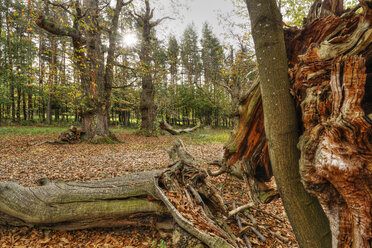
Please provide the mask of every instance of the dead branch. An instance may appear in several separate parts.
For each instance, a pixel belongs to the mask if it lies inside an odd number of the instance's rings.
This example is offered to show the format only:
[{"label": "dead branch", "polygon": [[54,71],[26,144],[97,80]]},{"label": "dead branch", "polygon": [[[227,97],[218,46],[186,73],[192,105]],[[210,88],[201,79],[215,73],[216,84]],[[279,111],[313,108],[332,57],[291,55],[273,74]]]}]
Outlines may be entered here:
[{"label": "dead branch", "polygon": [[243,205],[234,209],[230,211],[229,210],[228,216],[231,217],[238,213],[254,206],[254,203],[250,203]]},{"label": "dead branch", "polygon": [[[248,248],[251,248],[252,246],[252,245],[249,240],[246,234],[244,232],[242,235],[245,242]],[[239,218],[238,212],[236,215],[235,213],[235,218],[237,222],[239,230],[242,230],[243,229],[240,217]],[[233,206],[235,209],[236,207],[236,205],[234,201]]]},{"label": "dead branch", "polygon": [[180,129],[175,129],[170,125],[164,121],[162,121],[159,126],[160,126],[161,129],[166,131],[173,135],[178,135],[186,133],[191,133],[197,130],[200,126],[200,124],[192,128]]}]

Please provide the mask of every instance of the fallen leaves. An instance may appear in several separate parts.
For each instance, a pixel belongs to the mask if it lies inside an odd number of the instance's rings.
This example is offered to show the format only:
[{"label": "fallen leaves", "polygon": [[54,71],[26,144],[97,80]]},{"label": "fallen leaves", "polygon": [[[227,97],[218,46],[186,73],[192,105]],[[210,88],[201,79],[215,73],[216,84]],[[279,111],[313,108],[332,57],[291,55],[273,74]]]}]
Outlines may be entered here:
[{"label": "fallen leaves", "polygon": [[[126,143],[113,145],[109,144],[94,145],[90,144],[79,144],[59,145],[45,144],[37,146],[32,145],[42,141],[56,139],[57,135],[52,136],[38,135],[31,136],[21,135],[2,135],[0,139],[0,181],[15,181],[25,186],[36,185],[36,181],[41,178],[47,178],[53,181],[84,181],[110,178],[138,171],[143,171],[164,168],[171,162],[164,148],[170,147],[178,136],[140,137],[133,134],[120,133],[116,135]],[[155,230],[135,227],[108,229],[95,229],[76,231],[61,231],[41,230],[33,228],[6,228],[0,228],[0,247],[137,247],[151,247],[153,242],[160,243],[160,238]],[[283,243],[271,234],[259,229],[267,238],[265,245],[249,231],[247,233],[250,240],[257,247],[298,247],[291,228],[284,213],[283,207],[280,200],[276,200],[268,204],[256,207],[284,219],[284,223],[253,209],[249,210],[259,224],[263,224],[274,233],[278,233],[289,240],[288,244]],[[222,193],[227,202],[236,202],[239,206],[249,202],[247,189],[243,182],[228,175],[223,175],[210,179]],[[224,144],[191,145],[186,144],[191,138],[183,136],[187,149],[201,167],[206,168],[211,166],[206,163],[222,156]],[[176,204],[187,196],[169,195],[174,201],[175,206],[183,206],[179,210],[189,219],[193,219],[201,210],[188,205]],[[208,226],[198,227],[208,232]]]}]

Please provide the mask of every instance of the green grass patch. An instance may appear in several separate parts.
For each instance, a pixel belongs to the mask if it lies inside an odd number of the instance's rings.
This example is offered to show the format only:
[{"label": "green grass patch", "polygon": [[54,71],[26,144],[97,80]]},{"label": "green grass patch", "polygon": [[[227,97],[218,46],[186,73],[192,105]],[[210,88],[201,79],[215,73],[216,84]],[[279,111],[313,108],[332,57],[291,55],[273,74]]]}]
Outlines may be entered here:
[{"label": "green grass patch", "polygon": [[[64,126],[42,126],[36,125],[38,126],[4,126],[0,127],[0,135],[47,135],[58,134],[70,128],[70,125]],[[120,134],[121,133],[132,133],[136,132],[136,129],[123,128],[117,127],[110,128],[110,130],[114,133]]]},{"label": "green grass patch", "polygon": [[0,127],[0,135],[43,135],[58,134],[66,130],[69,127],[54,127],[50,126],[46,127],[30,126],[9,126],[7,127]]},{"label": "green grass patch", "polygon": [[194,132],[189,134],[186,134],[182,135],[190,138],[190,140],[185,140],[186,143],[193,144],[203,144],[226,143],[228,140],[230,136],[231,130],[227,129],[199,129]]}]

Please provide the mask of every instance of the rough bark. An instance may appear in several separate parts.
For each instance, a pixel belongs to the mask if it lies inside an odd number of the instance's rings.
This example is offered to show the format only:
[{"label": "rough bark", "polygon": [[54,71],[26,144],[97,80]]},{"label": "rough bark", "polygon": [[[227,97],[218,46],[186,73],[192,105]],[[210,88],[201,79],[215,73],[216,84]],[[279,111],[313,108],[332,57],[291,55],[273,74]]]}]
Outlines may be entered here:
[{"label": "rough bark", "polygon": [[[98,181],[79,183],[53,183],[44,178],[37,181],[43,186],[23,187],[13,182],[0,183],[0,225],[39,227],[39,228],[71,230],[99,227],[109,227],[133,225],[141,225],[149,227],[156,226],[161,229],[175,228],[169,222],[170,217],[185,232],[199,240],[205,245],[212,248],[238,247],[239,240],[226,228],[226,224],[222,216],[227,214],[227,209],[216,188],[208,182],[206,173],[196,167],[194,159],[187,151],[182,141],[177,139],[171,152],[174,162],[167,169],[154,171],[136,173],[117,178]],[[168,220],[168,224],[163,224],[164,220]]]},{"label": "rough bark", "polygon": [[[332,234],[332,247],[371,247],[372,228],[371,207],[372,177],[371,173],[372,139],[372,89],[371,78],[372,58],[371,3],[363,1],[363,12],[357,16],[353,11],[345,14],[341,17],[332,16],[316,20],[306,26],[301,30],[294,28],[285,29],[285,36],[291,89],[291,93],[295,98],[298,113],[301,117],[300,134],[302,134],[298,146],[301,152],[300,163],[300,171],[301,179],[307,191],[313,193],[319,200],[329,220]],[[259,149],[259,142],[247,142],[253,139],[238,138],[243,130],[254,131],[247,128],[248,124],[261,119],[256,117],[250,116],[234,134],[226,147],[225,158],[229,161],[236,151],[250,145],[244,153],[236,157],[243,159],[244,155]],[[237,143],[236,149],[230,148],[234,139],[243,141]],[[273,128],[278,129],[281,125],[278,121]],[[272,54],[271,63],[278,58]],[[265,150],[261,156],[267,156],[269,151]],[[252,99],[254,94],[252,90],[248,99]],[[267,164],[260,162],[256,168]],[[275,109],[275,115],[281,112]],[[283,173],[288,173],[286,167]],[[287,93],[283,92],[274,97]]]},{"label": "rough bark", "polygon": [[162,19],[152,20],[154,15],[154,9],[150,8],[150,0],[144,0],[145,6],[145,12],[141,15],[135,14],[135,17],[138,24],[142,29],[142,39],[140,55],[141,65],[142,90],[140,100],[141,122],[142,120],[140,129],[145,135],[149,135],[156,134],[156,124],[155,122],[157,114],[157,108],[154,99],[155,95],[155,91],[152,76],[153,78],[151,64],[152,59],[151,56],[152,51],[151,49],[152,33],[153,28],[160,24],[163,20],[169,17],[160,18]]},{"label": "rough bark", "polygon": [[155,91],[152,78],[151,65],[151,31],[155,26],[150,22],[153,17],[153,10],[150,9],[150,4],[148,0],[145,0],[145,13],[141,16],[137,16],[137,21],[140,25],[142,29],[142,40],[140,56],[141,61],[142,85],[142,90],[140,99],[141,123],[141,129],[150,133],[155,132],[156,128],[155,122],[157,109],[154,100],[155,95]]},{"label": "rough bark", "polygon": [[[371,21],[372,11],[366,3],[360,16],[352,14],[342,17],[329,17],[315,21],[304,30],[288,30],[288,49],[293,56],[290,65],[290,73],[294,95],[301,110],[304,130],[300,140],[299,147],[301,154],[300,164],[301,176],[306,189],[318,197],[330,221],[331,226],[333,247],[371,247],[372,227],[371,207],[372,203],[372,169],[371,120],[369,116],[371,112],[371,84],[369,73],[371,71],[372,37]],[[308,48],[304,54],[303,49],[304,45]],[[290,39],[294,34],[298,39]],[[315,33],[322,34],[315,37]]]},{"label": "rough bark", "polygon": [[343,9],[343,0],[315,0],[311,7],[309,12],[303,23],[304,25],[305,26],[313,22],[314,20],[330,16],[341,16],[344,10]]},{"label": "rough bark", "polygon": [[252,86],[245,96],[242,97],[239,106],[239,121],[229,140],[225,145],[224,150],[224,157],[222,163],[223,170],[228,171],[232,174],[240,178],[245,180],[248,185],[250,198],[257,204],[261,202],[260,196],[260,192],[268,190],[264,183],[265,182],[269,181],[272,176],[271,166],[267,150],[268,149],[264,130],[262,102],[258,81],[256,81]]},{"label": "rough bark", "polygon": [[298,165],[298,160],[300,155],[297,149],[298,137],[297,118],[293,100],[289,94],[288,65],[281,16],[275,1],[271,0],[246,1],[251,21],[252,35],[254,40],[260,78],[260,86],[262,97],[262,104],[264,116],[264,124],[271,164],[279,191],[285,208],[297,239],[301,247],[316,247],[323,248],[331,246],[331,238],[329,234],[329,223],[317,199],[309,195],[301,184]]},{"label": "rough bark", "polygon": [[175,129],[170,125],[166,122],[162,121],[164,122],[161,122],[159,126],[160,126],[161,129],[166,131],[173,135],[178,135],[186,133],[191,133],[197,130],[200,126],[201,125],[198,125],[192,128],[180,129]]}]

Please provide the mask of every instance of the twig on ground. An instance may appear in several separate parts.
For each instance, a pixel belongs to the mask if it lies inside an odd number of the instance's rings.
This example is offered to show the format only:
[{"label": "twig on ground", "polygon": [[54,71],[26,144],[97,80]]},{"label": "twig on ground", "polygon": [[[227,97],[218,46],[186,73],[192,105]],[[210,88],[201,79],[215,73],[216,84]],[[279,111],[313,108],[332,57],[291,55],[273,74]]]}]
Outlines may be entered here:
[{"label": "twig on ground", "polygon": [[[242,225],[241,220],[238,214],[240,212],[236,212],[235,217],[236,220],[238,224],[239,230],[242,230],[243,229]],[[252,246],[252,245],[249,240],[246,234],[243,234],[243,238],[248,248],[251,248]],[[236,209],[236,205],[234,202],[233,205],[234,209]]]},{"label": "twig on ground", "polygon": [[254,203],[249,203],[236,208],[235,207],[235,203],[233,204],[234,208],[234,209],[229,212],[228,215],[230,217],[231,217],[240,212],[246,210],[244,209],[252,208],[254,205]]}]

